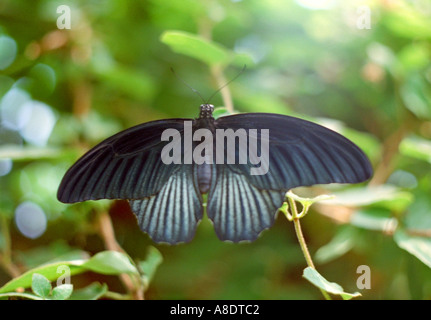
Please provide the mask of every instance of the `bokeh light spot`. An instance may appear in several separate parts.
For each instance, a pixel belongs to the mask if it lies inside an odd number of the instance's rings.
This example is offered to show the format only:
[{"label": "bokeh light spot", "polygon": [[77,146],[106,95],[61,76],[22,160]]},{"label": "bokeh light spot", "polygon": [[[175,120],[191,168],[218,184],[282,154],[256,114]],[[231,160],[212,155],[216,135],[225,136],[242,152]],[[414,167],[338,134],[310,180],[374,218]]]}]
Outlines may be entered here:
[{"label": "bokeh light spot", "polygon": [[42,208],[36,204],[29,201],[27,201],[22,203],[16,208],[15,213],[15,219],[16,225],[19,230],[24,236],[28,238],[33,239],[40,237],[46,230],[47,222],[46,216]]},{"label": "bokeh light spot", "polygon": [[9,158],[5,158],[7,159],[0,159],[0,176],[4,176],[8,174],[11,171],[13,163],[11,159]]},{"label": "bokeh light spot", "polygon": [[41,102],[35,101],[30,101],[25,104],[26,112],[27,110],[29,118],[27,122],[24,127],[20,131],[22,137],[28,142],[38,146],[45,146],[54,127],[56,120],[56,118],[53,112],[49,106]]}]

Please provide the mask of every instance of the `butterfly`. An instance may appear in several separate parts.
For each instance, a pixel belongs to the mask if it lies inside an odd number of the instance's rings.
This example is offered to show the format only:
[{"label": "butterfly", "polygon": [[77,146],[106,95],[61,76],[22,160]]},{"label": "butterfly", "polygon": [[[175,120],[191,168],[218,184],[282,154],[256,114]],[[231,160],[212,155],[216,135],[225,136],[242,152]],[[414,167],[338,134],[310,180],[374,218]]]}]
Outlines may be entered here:
[{"label": "butterfly", "polygon": [[[258,238],[260,233],[273,225],[278,208],[282,205],[285,193],[295,187],[334,183],[358,183],[368,180],[372,174],[372,167],[367,157],[359,147],[338,133],[315,123],[290,116],[267,113],[248,113],[228,115],[213,119],[213,105],[205,103],[200,106],[200,116],[194,120],[181,118],[158,120],[141,124],[118,133],[101,142],[81,157],[66,173],[59,187],[57,196],[60,202],[69,203],[102,199],[127,199],[142,231],[146,232],[153,241],[174,244],[191,241],[203,216],[203,194],[207,194],[206,207],[207,216],[212,221],[218,238],[225,241],[239,242],[245,240],[252,241]],[[238,142],[234,147],[213,140],[209,144],[211,151],[225,151],[222,156],[210,152],[204,162],[184,161],[203,140],[193,139],[186,148],[186,137],[202,132],[202,128],[213,134],[221,130],[236,132],[238,141],[245,137],[254,142],[254,149],[261,149],[261,159],[266,141],[268,158],[260,163],[250,157],[238,162],[245,151]],[[163,137],[167,129],[175,133],[177,141]],[[266,167],[262,174],[251,174],[252,170],[257,168]],[[163,161],[163,157],[170,157],[171,161]],[[203,147],[196,155],[202,156]],[[181,158],[174,159],[174,152]],[[264,130],[269,133],[264,139]],[[185,124],[189,124],[189,133]]]}]

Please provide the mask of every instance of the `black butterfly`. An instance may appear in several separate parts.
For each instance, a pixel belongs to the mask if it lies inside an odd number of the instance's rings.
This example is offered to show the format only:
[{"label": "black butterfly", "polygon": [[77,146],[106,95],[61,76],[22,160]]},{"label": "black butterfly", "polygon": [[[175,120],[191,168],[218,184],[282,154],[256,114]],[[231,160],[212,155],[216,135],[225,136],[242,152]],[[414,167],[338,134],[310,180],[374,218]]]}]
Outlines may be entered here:
[{"label": "black butterfly", "polygon": [[[203,203],[202,194],[208,193],[207,204],[207,215],[214,225],[217,236],[222,240],[237,242],[244,240],[255,240],[262,231],[273,224],[277,210],[282,204],[285,192],[294,187],[333,183],[360,183],[372,176],[372,167],[365,154],[353,143],[339,134],[322,126],[301,119],[277,114],[261,113],[235,114],[213,119],[213,105],[202,104],[199,119],[166,119],[141,124],[116,134],[97,145],[80,158],[65,174],[58,191],[58,199],[65,203],[102,199],[127,199],[138,220],[140,228],[156,242],[166,242],[172,244],[191,241],[194,236],[197,225],[203,215]],[[199,164],[166,164],[161,161],[162,150],[170,142],[160,139],[165,129],[176,129],[184,139],[184,121],[192,121],[192,131],[205,128],[214,133],[216,129],[246,129],[269,130],[269,158],[268,173],[259,175],[250,175],[250,169],[257,166],[249,160],[245,163]],[[236,160],[242,152],[237,145],[234,150]],[[260,137],[255,137],[260,146]],[[182,148],[182,157],[187,152]],[[247,132],[248,139],[254,138]]]}]

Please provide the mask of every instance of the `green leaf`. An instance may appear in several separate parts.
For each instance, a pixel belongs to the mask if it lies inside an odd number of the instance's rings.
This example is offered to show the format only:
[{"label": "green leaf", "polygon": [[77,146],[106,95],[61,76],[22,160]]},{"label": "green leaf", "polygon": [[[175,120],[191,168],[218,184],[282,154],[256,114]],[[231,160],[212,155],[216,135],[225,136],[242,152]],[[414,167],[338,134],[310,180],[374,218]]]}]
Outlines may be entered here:
[{"label": "green leaf", "polygon": [[408,71],[420,70],[426,67],[429,62],[429,55],[430,53],[428,48],[428,44],[424,42],[423,43],[419,42],[414,42],[401,49],[398,55],[398,61],[400,66],[403,70]]},{"label": "green leaf", "polygon": [[359,292],[352,293],[348,293],[344,292],[343,288],[338,284],[327,280],[314,269],[310,267],[305,268],[302,276],[315,286],[331,294],[341,296],[345,300],[349,300],[353,298],[361,296]]},{"label": "green leaf", "polygon": [[321,263],[326,263],[335,259],[343,255],[352,249],[354,245],[357,232],[356,233],[356,229],[350,226],[347,226],[336,233],[332,240],[327,244],[323,246],[316,251],[315,256],[316,262]]},{"label": "green leaf", "polygon": [[393,33],[397,35],[411,39],[431,38],[431,23],[428,17],[419,10],[415,11],[407,6],[403,6],[403,8],[399,10],[390,10],[388,14],[383,18],[382,23],[384,25]]},{"label": "green leaf", "polygon": [[91,62],[89,70],[96,77],[107,86],[117,91],[118,90],[123,92],[131,97],[141,101],[146,101],[153,95],[155,88],[153,81],[143,70],[136,70],[136,68],[131,68],[116,61],[106,47],[100,43],[96,43],[94,46],[94,53],[92,56]]},{"label": "green leaf", "polygon": [[60,275],[60,273],[57,273],[58,267],[66,265],[70,268],[70,275],[72,275],[86,271],[86,269],[81,268],[80,265],[82,265],[84,261],[82,260],[78,260],[76,261],[66,261],[58,262],[41,266],[30,270],[24,273],[20,276],[9,281],[4,286],[0,288],[0,293],[2,293],[14,291],[19,288],[29,288],[32,284],[32,280],[33,274],[38,273],[44,276],[50,281],[55,281]]},{"label": "green leaf", "polygon": [[429,102],[431,98],[431,93],[429,89],[429,83],[426,78],[417,74],[413,74],[406,79],[401,87],[401,96],[403,100],[406,107],[419,118],[424,119],[431,119],[431,107]]},{"label": "green leaf", "polygon": [[137,273],[136,269],[125,255],[121,253],[113,251],[104,251],[99,253],[98,253],[89,259],[84,259],[68,261],[61,261],[40,266],[24,273],[20,276],[11,280],[2,287],[0,289],[0,293],[4,293],[14,291],[18,288],[27,288],[31,286],[33,274],[38,273],[44,276],[50,281],[55,281],[64,272],[58,273],[60,267],[68,266],[70,269],[70,276],[87,271],[91,271],[103,274],[112,275],[124,273]]},{"label": "green leaf", "polygon": [[391,216],[391,212],[386,209],[378,208],[365,208],[355,212],[351,217],[350,222],[353,225],[362,228],[370,230],[382,231],[389,232],[393,232],[397,228],[398,224],[398,220]]},{"label": "green leaf", "polygon": [[97,282],[94,282],[88,286],[87,287],[75,290],[73,292],[69,299],[70,300],[96,300],[103,296],[107,291],[108,289],[107,285],[105,282],[103,285]]},{"label": "green leaf", "polygon": [[234,55],[232,61],[230,62],[231,64],[239,67],[243,67],[245,65],[249,68],[255,65],[255,63],[253,59],[249,54],[245,53],[234,53]]},{"label": "green leaf", "polygon": [[297,195],[291,191],[288,191],[285,196],[288,197],[289,197],[305,206],[310,206],[316,202],[333,199],[335,197],[332,195],[328,195],[324,194],[311,198],[302,197]]},{"label": "green leaf", "polygon": [[36,273],[34,273],[32,277],[32,282],[31,287],[33,292],[37,295],[44,299],[47,299],[50,294],[52,287],[50,282],[47,278],[40,274]]},{"label": "green leaf", "polygon": [[430,217],[431,199],[429,193],[427,189],[417,189],[416,191],[414,203],[409,207],[407,213],[405,214],[403,222],[406,229],[423,230],[421,231],[431,230],[431,221]]},{"label": "green leaf", "polygon": [[11,292],[9,293],[4,293],[0,294],[0,301],[3,298],[7,299],[13,297],[28,299],[33,300],[44,300],[41,297],[30,293],[23,293]]},{"label": "green leaf", "polygon": [[27,146],[23,147],[15,145],[2,145],[0,148],[0,159],[5,158],[9,158],[15,160],[25,161],[38,159],[53,158],[57,158],[63,155],[59,149],[47,147],[41,147]]},{"label": "green leaf", "polygon": [[83,268],[84,267],[94,272],[110,275],[114,275],[124,273],[138,273],[137,269],[133,266],[128,257],[124,254],[119,252],[113,251],[104,251],[96,254],[88,261],[83,264]]},{"label": "green leaf", "polygon": [[93,70],[96,76],[100,77],[101,81],[105,81],[106,85],[111,87],[115,90],[120,90],[126,94],[140,101],[147,101],[151,96],[153,94],[154,88],[150,78],[142,73],[139,73],[132,69],[120,65],[116,65],[108,69],[100,70]]},{"label": "green leaf", "polygon": [[234,89],[235,94],[234,99],[238,110],[246,112],[262,112],[264,107],[265,112],[284,114],[286,114],[290,111],[285,101],[284,101],[275,95],[269,95],[255,90],[251,90],[249,87],[241,85],[237,83],[233,83],[232,86]]},{"label": "green leaf", "polygon": [[400,146],[400,150],[401,154],[417,159],[425,161],[431,164],[431,141],[422,138],[418,136],[410,136],[402,140]]},{"label": "green leaf", "polygon": [[145,260],[138,263],[139,268],[144,274],[142,277],[146,287],[148,287],[149,283],[151,282],[158,267],[162,262],[163,261],[163,257],[160,252],[157,248],[150,246],[152,247],[149,247],[147,256]]},{"label": "green leaf", "polygon": [[410,192],[404,191],[394,186],[388,185],[380,185],[382,186],[354,188],[338,192],[333,192],[334,198],[326,202],[325,204],[330,204],[356,207],[371,205],[377,205],[392,210],[398,211],[403,211],[407,206],[411,204],[413,200],[413,196]]},{"label": "green leaf", "polygon": [[52,293],[51,298],[54,300],[64,300],[68,299],[71,295],[73,291],[73,285],[69,284],[64,284],[56,287],[52,290]]},{"label": "green leaf", "polygon": [[396,231],[394,235],[394,239],[398,246],[416,257],[426,265],[431,268],[431,239],[423,237],[413,236],[408,235],[405,231],[400,229]]},{"label": "green leaf", "polygon": [[17,45],[14,39],[11,38],[7,36],[2,35],[1,37],[0,35],[0,70],[4,70],[5,69],[12,64],[15,59],[17,51]]},{"label": "green leaf", "polygon": [[213,116],[216,119],[220,118],[218,117],[226,116],[231,114],[228,110],[227,108],[223,107],[218,107],[214,109]]},{"label": "green leaf", "polygon": [[16,257],[20,264],[22,264],[27,270],[38,267],[45,264],[50,264],[58,262],[67,261],[86,259],[90,258],[88,252],[70,247],[68,245],[58,241],[59,242],[54,242],[46,246],[40,246],[33,249],[27,250],[24,252],[17,252]]},{"label": "green leaf", "polygon": [[197,35],[180,31],[165,31],[160,38],[162,42],[170,47],[174,52],[186,55],[204,62],[209,65],[222,64],[227,64],[231,59],[231,54],[227,49],[216,43],[205,39]]},{"label": "green leaf", "polygon": [[36,95],[40,97],[41,96],[45,97],[50,95],[54,91],[56,84],[56,74],[52,67],[45,64],[39,63],[30,70],[28,75],[30,76],[33,84],[31,90],[32,96]]}]

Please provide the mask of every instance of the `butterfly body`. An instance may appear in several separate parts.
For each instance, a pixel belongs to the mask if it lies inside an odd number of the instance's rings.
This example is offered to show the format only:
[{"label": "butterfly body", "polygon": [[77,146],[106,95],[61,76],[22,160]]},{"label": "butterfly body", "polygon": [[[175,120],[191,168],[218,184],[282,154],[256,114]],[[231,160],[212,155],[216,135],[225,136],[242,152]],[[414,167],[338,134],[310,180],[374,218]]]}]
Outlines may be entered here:
[{"label": "butterfly body", "polygon": [[[263,230],[269,228],[274,222],[276,211],[282,204],[285,192],[294,187],[328,183],[357,183],[369,179],[372,173],[371,165],[363,152],[350,141],[337,133],[314,123],[300,119],[282,115],[263,113],[237,114],[213,119],[213,105],[203,104],[198,119],[170,119],[148,122],[123,131],[103,141],[85,154],[66,173],[59,188],[58,200],[68,203],[101,199],[128,199],[139,225],[155,241],[173,244],[190,241],[194,236],[197,225],[203,215],[203,203],[202,194],[207,194],[207,215],[213,223],[217,236],[222,240],[237,242],[245,240],[254,241]],[[232,146],[214,138],[218,131],[236,133],[234,141],[247,141],[246,147],[236,144]],[[170,129],[178,140],[163,138],[163,133]],[[264,144],[268,143],[268,159],[263,158]],[[267,170],[256,174],[256,170],[265,166]],[[166,149],[169,144],[172,148],[167,153]],[[264,135],[266,129],[268,133],[267,140]],[[197,155],[200,160],[194,162]]]}]

